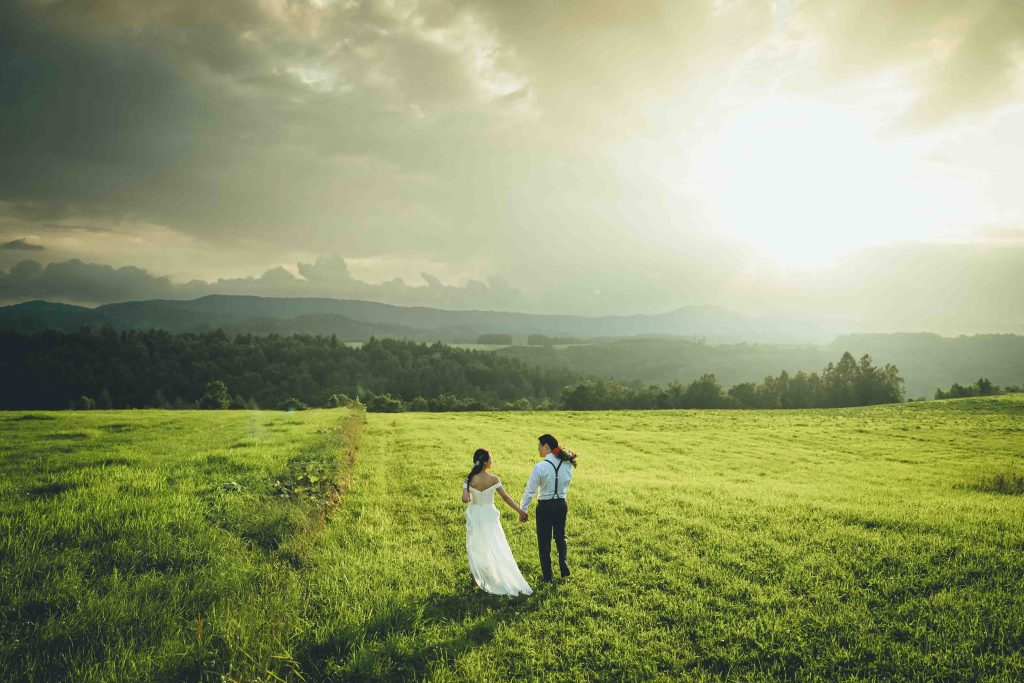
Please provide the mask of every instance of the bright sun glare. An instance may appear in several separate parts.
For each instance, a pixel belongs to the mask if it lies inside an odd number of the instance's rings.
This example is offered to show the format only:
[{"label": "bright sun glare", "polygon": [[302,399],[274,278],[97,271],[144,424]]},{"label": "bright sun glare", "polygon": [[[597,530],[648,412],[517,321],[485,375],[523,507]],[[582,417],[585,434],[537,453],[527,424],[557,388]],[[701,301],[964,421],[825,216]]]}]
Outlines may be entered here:
[{"label": "bright sun glare", "polygon": [[752,245],[778,261],[795,267],[823,266],[850,249],[897,239],[925,236],[946,221],[939,204],[956,200],[949,195],[937,204],[934,192],[941,192],[943,180],[917,161],[920,151],[911,143],[887,142],[876,137],[877,123],[853,110],[807,101],[779,98],[756,103],[719,122],[716,131],[691,151],[690,185],[707,220],[717,229]]}]

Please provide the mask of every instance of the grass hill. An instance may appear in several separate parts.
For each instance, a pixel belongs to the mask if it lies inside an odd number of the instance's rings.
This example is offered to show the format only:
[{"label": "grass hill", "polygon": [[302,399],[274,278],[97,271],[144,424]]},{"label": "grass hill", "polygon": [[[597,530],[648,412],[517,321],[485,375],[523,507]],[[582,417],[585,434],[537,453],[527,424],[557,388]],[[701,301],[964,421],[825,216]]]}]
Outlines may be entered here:
[{"label": "grass hill", "polygon": [[[1024,395],[835,410],[548,413],[372,414],[318,409],[293,413],[193,411],[14,412],[0,415],[0,630],[0,678],[7,680],[395,680],[399,679],[704,680],[711,678],[1019,680],[1024,674],[1024,530],[1020,522],[1024,475]],[[502,521],[521,568],[538,591],[528,598],[501,598],[470,590],[460,487],[475,447],[488,447],[508,491],[518,497],[535,458],[536,435],[548,431],[582,454],[569,499],[570,579],[539,586],[533,525],[519,525],[505,508]]]}]

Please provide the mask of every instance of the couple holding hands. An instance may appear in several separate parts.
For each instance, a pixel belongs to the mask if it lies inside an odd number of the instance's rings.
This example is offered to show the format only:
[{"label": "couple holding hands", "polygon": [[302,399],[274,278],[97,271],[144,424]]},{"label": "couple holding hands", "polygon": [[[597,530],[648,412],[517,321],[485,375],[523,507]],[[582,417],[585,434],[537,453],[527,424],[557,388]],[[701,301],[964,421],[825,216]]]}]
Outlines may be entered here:
[{"label": "couple holding hands", "polygon": [[534,466],[526,486],[522,501],[517,505],[505,490],[500,479],[490,471],[494,461],[488,451],[479,448],[474,455],[474,466],[464,482],[462,501],[466,504],[466,544],[470,570],[477,586],[490,593],[503,595],[532,594],[533,590],[522,575],[513,556],[500,521],[500,514],[494,503],[495,492],[518,514],[521,523],[528,520],[528,509],[533,497],[537,496],[536,529],[543,582],[552,580],[551,543],[553,538],[558,551],[560,575],[566,578],[570,573],[566,560],[565,528],[567,513],[566,495],[576,463],[576,454],[559,446],[557,439],[548,433],[538,437],[538,454],[542,459]]}]

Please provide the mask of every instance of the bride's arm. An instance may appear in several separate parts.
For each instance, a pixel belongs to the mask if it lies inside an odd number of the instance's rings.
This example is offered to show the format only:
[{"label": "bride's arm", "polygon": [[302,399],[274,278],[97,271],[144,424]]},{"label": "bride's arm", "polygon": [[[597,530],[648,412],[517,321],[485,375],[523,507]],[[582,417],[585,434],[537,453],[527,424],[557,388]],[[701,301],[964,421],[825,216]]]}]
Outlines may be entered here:
[{"label": "bride's arm", "polygon": [[517,513],[522,521],[526,514],[522,508],[509,496],[502,486],[497,488],[497,492],[508,505]]},{"label": "bride's arm", "polygon": [[464,482],[464,487],[462,495],[462,503],[469,503],[471,500],[471,495],[468,486],[468,482]]}]

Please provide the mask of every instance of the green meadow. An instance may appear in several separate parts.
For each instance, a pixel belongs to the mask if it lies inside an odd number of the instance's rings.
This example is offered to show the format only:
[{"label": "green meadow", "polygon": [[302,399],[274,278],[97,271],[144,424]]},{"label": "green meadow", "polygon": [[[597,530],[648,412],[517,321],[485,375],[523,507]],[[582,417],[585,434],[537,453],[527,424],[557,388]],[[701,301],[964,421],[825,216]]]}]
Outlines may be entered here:
[{"label": "green meadow", "polygon": [[[999,397],[828,410],[362,414],[351,410],[0,412],[0,680],[76,681],[613,680],[895,680],[1022,680],[1024,668],[1024,394]],[[544,431],[581,454],[568,501],[571,578],[540,586],[533,522],[521,525],[502,504],[503,523],[520,566],[537,591],[531,597],[494,597],[470,587],[460,486],[476,447],[489,448],[509,494],[519,499]]]}]

